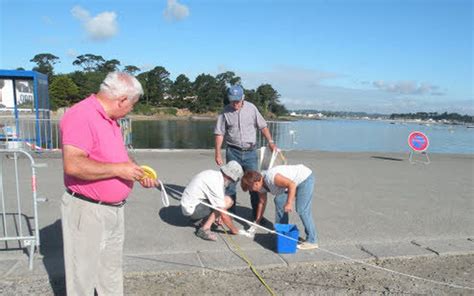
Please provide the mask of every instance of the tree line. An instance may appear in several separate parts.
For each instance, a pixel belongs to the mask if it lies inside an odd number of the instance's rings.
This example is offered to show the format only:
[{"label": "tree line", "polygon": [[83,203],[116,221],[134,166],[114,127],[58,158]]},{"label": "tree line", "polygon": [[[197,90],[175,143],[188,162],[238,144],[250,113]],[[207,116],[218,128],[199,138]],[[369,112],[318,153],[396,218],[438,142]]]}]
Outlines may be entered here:
[{"label": "tree line", "polygon": [[[60,62],[58,57],[50,53],[42,53],[34,56],[30,61],[37,65],[31,70],[48,75],[50,104],[52,110],[70,106],[91,94],[98,91],[100,84],[108,73],[114,71],[123,71],[135,76],[141,83],[144,90],[144,95],[135,108],[135,112],[150,115],[159,107],[187,108],[194,113],[218,112],[228,102],[226,92],[228,85],[241,84],[241,78],[231,71],[224,72],[214,76],[202,73],[192,81],[184,74],[178,75],[174,81],[170,77],[170,73],[162,66],[157,66],[150,70],[144,71],[133,65],[125,65],[121,68],[121,62],[116,59],[106,60],[101,55],[87,54],[77,56],[72,64],[81,69],[67,74],[55,74],[54,65]],[[278,116],[285,115],[289,112],[279,100],[280,94],[269,84],[263,84],[255,89],[245,89],[245,98],[256,105],[264,116]]]},{"label": "tree line", "polygon": [[416,113],[411,113],[397,114],[395,113],[390,115],[390,119],[408,119],[412,120],[417,119],[426,120],[430,119],[438,121],[441,120],[447,120],[453,122],[457,122],[474,123],[474,116],[466,115],[461,115],[457,113],[449,113],[445,112],[440,114],[436,112],[418,112]]}]

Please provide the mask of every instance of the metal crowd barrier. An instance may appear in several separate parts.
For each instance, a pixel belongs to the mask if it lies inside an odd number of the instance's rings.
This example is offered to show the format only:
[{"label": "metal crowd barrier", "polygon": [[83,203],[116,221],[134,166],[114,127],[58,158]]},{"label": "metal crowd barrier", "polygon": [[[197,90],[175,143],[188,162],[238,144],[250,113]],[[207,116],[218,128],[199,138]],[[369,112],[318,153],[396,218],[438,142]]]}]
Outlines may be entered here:
[{"label": "metal crowd barrier", "polygon": [[[268,127],[273,138],[273,139],[279,148],[285,150],[292,150],[297,143],[296,132],[293,128],[293,122],[289,121],[267,121]],[[264,147],[268,145],[267,141],[259,131],[257,134],[257,147]]]},{"label": "metal crowd barrier", "polygon": [[[28,149],[35,152],[48,151],[56,151],[61,149],[61,143],[59,125],[59,119],[37,119],[30,117],[22,117],[17,119],[10,116],[0,116],[0,145],[7,149]],[[119,122],[124,139],[125,145],[130,146],[132,145],[132,120],[126,117],[119,120]]]},{"label": "metal crowd barrier", "polygon": [[[57,151],[61,149],[61,143],[58,119],[39,119],[24,117],[17,119],[10,116],[0,116],[0,145],[7,149],[28,149],[35,152],[48,151]],[[275,141],[280,149],[288,150],[292,150],[297,143],[296,132],[291,121],[267,121],[269,129]],[[128,147],[132,147],[133,143],[133,134],[132,125],[133,119],[126,117],[118,120],[124,140],[124,144]],[[267,146],[266,139],[259,133],[257,133],[257,147]]]},{"label": "metal crowd barrier", "polygon": [[127,117],[125,117],[120,119],[119,118],[118,122],[120,126],[124,141],[124,143],[127,147],[131,147],[132,145],[132,119]]},{"label": "metal crowd barrier", "polygon": [[59,135],[58,120],[48,119],[36,119],[31,117],[25,116],[17,118],[6,116],[0,116],[0,139],[4,144],[5,147],[10,149],[29,148],[32,150],[57,149],[59,148]]},{"label": "metal crowd barrier", "polygon": [[33,262],[35,250],[39,252],[40,242],[38,217],[37,198],[37,187],[36,168],[46,167],[46,164],[36,164],[31,155],[25,151],[18,149],[0,149],[0,183],[1,229],[0,237],[1,249],[11,250],[26,249],[29,257],[29,269],[33,270]]}]

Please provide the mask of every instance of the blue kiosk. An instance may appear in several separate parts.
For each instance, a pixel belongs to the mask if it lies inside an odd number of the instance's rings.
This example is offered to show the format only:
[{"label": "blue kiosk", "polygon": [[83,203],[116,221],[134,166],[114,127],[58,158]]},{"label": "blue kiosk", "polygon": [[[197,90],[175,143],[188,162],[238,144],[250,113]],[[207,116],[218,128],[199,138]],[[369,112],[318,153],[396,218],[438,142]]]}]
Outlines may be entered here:
[{"label": "blue kiosk", "polygon": [[48,79],[47,75],[34,71],[12,70],[0,70],[0,140],[8,142],[17,142],[17,145],[24,141],[31,146],[41,148],[51,148],[52,142],[52,137],[50,115],[50,108],[48,92]]}]

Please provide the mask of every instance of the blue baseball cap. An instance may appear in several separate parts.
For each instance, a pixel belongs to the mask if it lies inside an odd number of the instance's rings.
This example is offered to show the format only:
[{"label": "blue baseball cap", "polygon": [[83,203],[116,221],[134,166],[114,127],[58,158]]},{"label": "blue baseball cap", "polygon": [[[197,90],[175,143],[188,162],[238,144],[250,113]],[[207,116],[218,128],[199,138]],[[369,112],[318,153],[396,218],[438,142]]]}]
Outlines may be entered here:
[{"label": "blue baseball cap", "polygon": [[227,93],[229,101],[239,101],[243,99],[244,99],[244,91],[241,85],[232,85],[232,86],[228,88]]}]

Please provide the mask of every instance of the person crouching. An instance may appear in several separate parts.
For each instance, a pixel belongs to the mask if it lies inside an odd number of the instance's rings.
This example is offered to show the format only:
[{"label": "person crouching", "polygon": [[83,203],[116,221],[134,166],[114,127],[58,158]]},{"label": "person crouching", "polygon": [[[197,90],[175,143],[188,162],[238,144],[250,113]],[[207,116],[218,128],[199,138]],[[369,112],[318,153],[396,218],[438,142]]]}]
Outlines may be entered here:
[{"label": "person crouching", "polygon": [[205,202],[223,210],[228,210],[233,204],[233,199],[229,196],[225,196],[225,188],[234,183],[238,182],[243,174],[243,170],[239,163],[235,161],[230,162],[221,166],[219,171],[215,170],[206,170],[195,175],[185,189],[180,202],[183,215],[190,217],[191,220],[198,220],[205,219],[195,233],[197,236],[205,240],[216,241],[217,237],[216,234],[211,232],[211,225],[220,217],[223,224],[227,226],[232,234],[238,234],[239,230],[234,225],[230,217],[201,203]]}]

